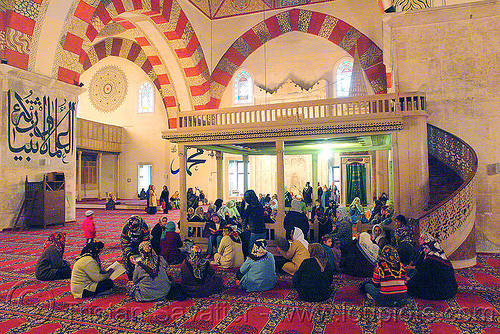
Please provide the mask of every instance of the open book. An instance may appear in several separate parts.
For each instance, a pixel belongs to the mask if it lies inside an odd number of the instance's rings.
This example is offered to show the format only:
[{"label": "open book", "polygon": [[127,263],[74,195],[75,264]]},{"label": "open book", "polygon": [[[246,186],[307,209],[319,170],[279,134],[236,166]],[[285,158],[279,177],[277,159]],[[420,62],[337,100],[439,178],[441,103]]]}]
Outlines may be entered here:
[{"label": "open book", "polygon": [[115,261],[114,263],[110,265],[107,269],[108,271],[110,268],[114,269],[113,273],[111,274],[109,278],[112,280],[116,279],[118,277],[126,272],[126,271],[125,267],[121,264],[119,262]]}]

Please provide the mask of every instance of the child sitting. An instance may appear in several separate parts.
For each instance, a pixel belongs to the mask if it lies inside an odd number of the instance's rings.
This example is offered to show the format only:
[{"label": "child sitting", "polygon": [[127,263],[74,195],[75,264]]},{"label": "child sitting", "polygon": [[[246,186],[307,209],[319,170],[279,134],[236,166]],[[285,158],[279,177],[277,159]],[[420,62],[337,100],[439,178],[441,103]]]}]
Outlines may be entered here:
[{"label": "child sitting", "polygon": [[[331,249],[335,242],[336,242],[338,247],[339,247],[340,244],[337,239],[333,240],[331,236],[327,235],[323,236],[322,240],[322,244],[321,244],[325,251],[325,253],[328,259],[328,263],[329,263],[331,268],[335,271],[340,271],[339,267],[340,257],[340,248],[335,248]],[[338,250],[338,254],[336,254],[337,252]]]}]

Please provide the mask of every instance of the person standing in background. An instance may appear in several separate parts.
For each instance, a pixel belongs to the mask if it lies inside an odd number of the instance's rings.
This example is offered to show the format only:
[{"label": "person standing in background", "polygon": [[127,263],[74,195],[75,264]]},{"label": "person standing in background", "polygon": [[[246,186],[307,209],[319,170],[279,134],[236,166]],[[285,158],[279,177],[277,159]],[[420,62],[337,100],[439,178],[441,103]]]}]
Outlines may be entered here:
[{"label": "person standing in background", "polygon": [[164,185],[160,197],[160,203],[162,206],[164,215],[165,214],[167,214],[169,209],[169,193],[168,189],[166,185]]},{"label": "person standing in background", "polygon": [[85,213],[86,218],[83,221],[81,227],[84,232],[84,237],[86,238],[86,242],[87,244],[95,240],[96,235],[96,231],[95,224],[93,218],[94,212],[91,210],[87,210]]}]

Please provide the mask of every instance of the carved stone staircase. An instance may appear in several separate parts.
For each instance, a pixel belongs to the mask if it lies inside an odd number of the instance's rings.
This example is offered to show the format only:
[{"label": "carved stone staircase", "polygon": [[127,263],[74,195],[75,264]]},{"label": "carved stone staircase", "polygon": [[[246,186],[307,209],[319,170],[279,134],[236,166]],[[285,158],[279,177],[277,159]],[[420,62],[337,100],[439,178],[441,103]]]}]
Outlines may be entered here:
[{"label": "carved stone staircase", "polygon": [[428,205],[428,210],[433,208],[453,194],[463,183],[463,181],[455,171],[433,156],[429,156],[428,162],[429,166],[429,179],[430,199]]}]

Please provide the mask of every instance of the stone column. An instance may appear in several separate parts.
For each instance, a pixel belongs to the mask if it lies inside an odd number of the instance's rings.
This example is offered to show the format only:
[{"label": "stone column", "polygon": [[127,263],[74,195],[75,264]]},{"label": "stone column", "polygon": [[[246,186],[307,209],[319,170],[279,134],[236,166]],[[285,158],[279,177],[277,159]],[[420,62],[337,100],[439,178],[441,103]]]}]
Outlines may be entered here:
[{"label": "stone column", "polygon": [[186,155],[187,147],[183,144],[178,144],[179,168],[179,186],[180,208],[180,217],[181,235],[186,238],[188,234],[187,207],[187,191],[186,186],[187,182],[186,159]]},{"label": "stone column", "polygon": [[285,231],[283,225],[285,214],[285,207],[284,174],[284,140],[276,140],[275,144],[276,146],[277,172],[276,170],[277,182],[278,210],[276,221],[276,238],[285,237]]},{"label": "stone column", "polygon": [[388,157],[388,151],[384,150],[382,151],[376,151],[375,156],[376,181],[376,197],[380,196],[383,191],[388,194],[391,199],[393,194],[389,194],[389,180]]},{"label": "stone column", "polygon": [[394,200],[399,200],[400,210],[401,214],[411,218],[418,218],[424,214],[424,208],[428,205],[429,197],[429,172],[428,161],[427,138],[427,116],[424,114],[415,114],[414,111],[412,115],[405,115],[403,112],[404,129],[398,133],[397,160],[394,160],[394,164],[398,166],[399,181],[398,183],[400,198]]},{"label": "stone column", "polygon": [[100,151],[98,154],[98,169],[97,173],[98,183],[98,187],[97,198],[100,199],[101,197],[101,188],[102,170],[102,154]]},{"label": "stone column", "polygon": [[244,176],[244,191],[246,191],[248,190],[249,180],[248,174],[249,156],[247,155],[243,155]]},{"label": "stone column", "polygon": [[80,201],[81,201],[81,192],[82,168],[82,151],[80,150],[77,152],[78,156],[78,169],[77,188],[77,200]]},{"label": "stone column", "polygon": [[116,169],[115,186],[115,195],[117,199],[119,198],[119,194],[120,188],[119,189],[120,181],[120,176],[119,159],[119,154],[117,154],[116,157],[116,166],[115,171]]},{"label": "stone column", "polygon": [[312,193],[313,204],[314,206],[314,202],[317,198],[317,193],[318,173],[318,155],[317,153],[313,153],[312,156],[312,181],[313,195]]},{"label": "stone column", "polygon": [[223,153],[220,151],[216,151],[217,174],[217,199],[220,199],[219,198],[224,200],[224,176]]}]

